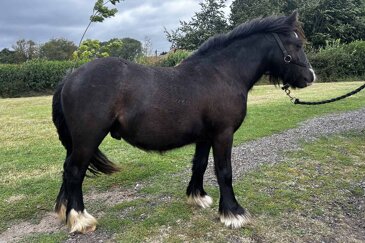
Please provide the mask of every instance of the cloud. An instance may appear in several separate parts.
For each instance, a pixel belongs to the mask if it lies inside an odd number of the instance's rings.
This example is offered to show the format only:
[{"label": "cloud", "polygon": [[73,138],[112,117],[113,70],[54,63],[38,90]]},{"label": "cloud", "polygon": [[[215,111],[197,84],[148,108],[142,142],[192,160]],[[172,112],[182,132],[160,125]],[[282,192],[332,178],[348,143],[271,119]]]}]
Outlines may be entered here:
[{"label": "cloud", "polygon": [[[58,38],[62,37],[78,43],[88,23],[93,7],[94,1],[86,0],[54,0],[50,1],[38,0],[13,0],[11,1],[1,1],[0,6],[0,49],[7,47],[11,47],[18,39],[31,39],[38,43],[43,43],[53,38]],[[104,41],[115,37],[119,38],[128,37],[134,38],[141,41],[147,36],[152,40],[153,48],[159,51],[169,50],[170,44],[166,39],[164,32],[164,26],[167,30],[176,29],[179,25],[179,20],[189,20],[200,9],[199,0],[176,0],[172,1],[162,0],[150,0],[146,1],[138,0],[125,0],[117,5],[119,12],[115,17],[106,20],[102,23],[93,23],[87,34],[86,38],[98,39]],[[233,0],[229,0],[227,6]],[[226,8],[226,12],[229,12],[229,8]]]}]

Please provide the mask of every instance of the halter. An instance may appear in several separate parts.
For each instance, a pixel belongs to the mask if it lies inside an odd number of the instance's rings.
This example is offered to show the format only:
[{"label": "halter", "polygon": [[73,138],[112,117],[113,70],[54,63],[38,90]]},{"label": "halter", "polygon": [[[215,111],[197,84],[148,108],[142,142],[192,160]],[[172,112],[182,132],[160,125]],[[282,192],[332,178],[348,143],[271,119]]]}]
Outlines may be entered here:
[{"label": "halter", "polygon": [[310,64],[308,62],[304,63],[300,61],[294,60],[293,60],[291,55],[288,53],[281,40],[277,33],[272,33],[276,41],[283,53],[284,57],[284,59],[283,59],[286,64],[294,64],[303,67],[311,68]]}]

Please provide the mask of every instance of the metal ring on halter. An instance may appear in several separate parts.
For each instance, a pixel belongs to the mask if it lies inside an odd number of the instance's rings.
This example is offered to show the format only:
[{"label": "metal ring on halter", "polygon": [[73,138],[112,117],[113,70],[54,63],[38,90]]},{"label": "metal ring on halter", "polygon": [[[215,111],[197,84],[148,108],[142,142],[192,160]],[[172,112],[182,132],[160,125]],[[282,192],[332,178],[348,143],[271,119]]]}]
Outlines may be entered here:
[{"label": "metal ring on halter", "polygon": [[290,63],[292,59],[291,55],[286,55],[284,58],[285,63]]}]

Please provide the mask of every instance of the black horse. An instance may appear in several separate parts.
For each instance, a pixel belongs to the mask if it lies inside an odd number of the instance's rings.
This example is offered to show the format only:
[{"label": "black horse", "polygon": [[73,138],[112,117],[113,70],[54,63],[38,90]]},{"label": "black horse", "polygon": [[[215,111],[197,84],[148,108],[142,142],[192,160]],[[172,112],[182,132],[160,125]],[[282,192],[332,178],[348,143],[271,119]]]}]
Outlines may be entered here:
[{"label": "black horse", "polygon": [[275,84],[280,80],[293,87],[302,88],[314,82],[315,76],[303,50],[304,35],[297,21],[297,12],[287,17],[270,17],[258,19],[242,24],[230,32],[210,38],[198,50],[176,67],[164,68],[143,66],[117,58],[106,58],[98,59],[84,65],[66,77],[55,93],[53,99],[53,120],[62,143],[67,151],[63,175],[63,182],[54,208],[61,218],[67,222],[71,232],[86,232],[96,230],[96,219],[85,211],[83,200],[82,185],[87,169],[92,172],[109,174],[118,171],[117,167],[102,154],[98,147],[108,133],[115,139],[123,139],[132,145],[148,151],[164,151],[195,143],[196,147],[192,169],[192,176],[187,189],[188,202],[205,208],[213,204],[203,187],[203,176],[207,166],[208,156],[212,147],[216,174],[220,191],[219,213],[221,221],[227,226],[235,228],[241,227],[249,223],[249,214],[236,200],[232,186],[231,154],[233,135],[243,122],[246,112],[248,90],[266,73]]}]

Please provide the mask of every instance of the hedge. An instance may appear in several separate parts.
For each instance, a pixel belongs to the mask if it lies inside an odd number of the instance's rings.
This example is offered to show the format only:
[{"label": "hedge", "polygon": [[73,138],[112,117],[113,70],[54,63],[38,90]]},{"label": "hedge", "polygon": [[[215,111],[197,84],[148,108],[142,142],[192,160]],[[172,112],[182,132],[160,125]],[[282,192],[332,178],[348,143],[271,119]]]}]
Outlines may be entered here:
[{"label": "hedge", "polygon": [[[45,93],[54,90],[55,86],[60,82],[66,73],[74,67],[75,63],[71,61],[55,61],[34,60],[19,64],[0,64],[0,97],[18,97],[23,95],[27,95],[31,93]],[[80,63],[76,63],[76,67],[82,64]]]},{"label": "hedge", "polygon": [[[77,67],[88,61],[86,60],[76,63],[72,61],[49,61],[40,59],[38,60],[34,60],[28,61],[22,64],[0,64],[0,97],[14,97],[27,96],[35,94],[46,94],[52,92],[56,86],[63,78],[67,72],[71,70],[74,66]],[[175,51],[177,52],[172,52],[166,55],[154,59],[154,61],[149,63],[147,58],[138,61],[143,64],[148,64],[158,66],[175,66],[188,56],[191,52],[180,50]]]},{"label": "hedge", "polygon": [[320,81],[325,82],[339,81],[354,80],[365,80],[365,41],[355,41],[351,43],[347,44],[340,44],[338,41],[327,45],[327,47],[316,52],[309,53],[308,57],[318,76]]},{"label": "hedge", "polygon": [[[32,94],[46,93],[53,90],[57,84],[64,76],[75,64],[73,61],[56,61],[35,60],[20,64],[0,64],[0,97],[17,97]],[[356,41],[349,44],[341,44],[337,42],[328,45],[327,47],[316,52],[309,52],[308,57],[318,76],[320,81],[325,82],[332,81],[355,80],[365,80],[365,41]],[[175,52],[171,52],[165,56],[154,57],[152,61],[151,57],[139,58],[138,63],[157,66],[174,66],[190,55],[190,52],[183,50],[178,50]],[[77,62],[76,67],[86,62],[87,61]]]}]

